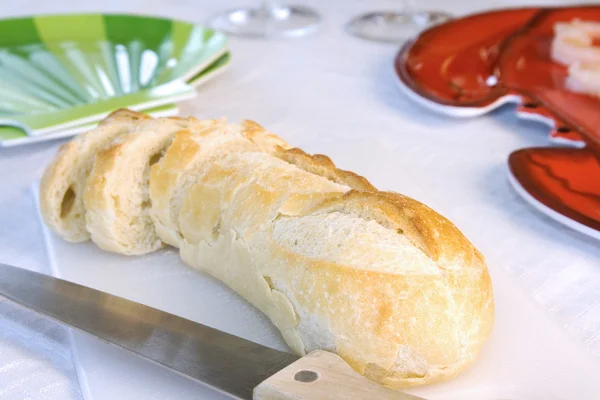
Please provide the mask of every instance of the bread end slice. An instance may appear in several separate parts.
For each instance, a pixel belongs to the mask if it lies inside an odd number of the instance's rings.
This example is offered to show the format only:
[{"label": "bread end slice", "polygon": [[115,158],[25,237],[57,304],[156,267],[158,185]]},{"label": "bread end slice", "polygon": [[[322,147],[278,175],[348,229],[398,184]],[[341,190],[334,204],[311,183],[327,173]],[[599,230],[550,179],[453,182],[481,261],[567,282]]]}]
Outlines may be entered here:
[{"label": "bread end slice", "polygon": [[40,208],[43,219],[50,228],[64,239],[71,242],[79,242],[88,240],[90,236],[85,227],[85,209],[83,203],[83,193],[86,181],[95,159],[96,153],[117,138],[128,133],[132,129],[135,122],[151,118],[143,114],[124,109],[112,113],[99,123],[98,127],[81,135],[69,142],[61,146],[57,154],[45,171],[41,181],[40,190]]}]

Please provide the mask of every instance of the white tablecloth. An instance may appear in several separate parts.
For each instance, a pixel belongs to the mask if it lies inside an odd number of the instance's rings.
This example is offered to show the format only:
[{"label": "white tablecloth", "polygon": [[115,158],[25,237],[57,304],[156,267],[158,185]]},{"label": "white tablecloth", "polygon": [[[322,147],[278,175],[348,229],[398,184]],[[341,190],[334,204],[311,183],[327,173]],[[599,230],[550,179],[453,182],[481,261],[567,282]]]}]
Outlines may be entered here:
[{"label": "white tablecloth", "polygon": [[[318,1],[304,2],[320,10],[325,22],[318,34],[297,40],[232,40],[233,63],[230,72],[201,88],[199,97],[182,105],[182,114],[203,117],[227,116],[231,120],[254,119],[299,147],[313,139],[332,140],[367,137],[377,141],[403,160],[406,170],[418,178],[422,186],[441,208],[437,210],[451,218],[483,252],[492,267],[505,268],[516,277],[538,302],[590,351],[600,357],[600,243],[572,231],[534,211],[513,192],[506,180],[506,159],[510,152],[521,147],[547,145],[546,127],[517,121],[511,106],[486,116],[469,120],[458,120],[436,115],[414,104],[396,90],[391,66],[397,47],[364,41],[348,36],[341,28],[348,19],[359,12],[398,6],[398,1]],[[0,298],[0,399],[77,399],[81,395],[64,328]],[[12,149],[0,149],[0,261],[39,271],[47,271],[42,237],[29,187],[40,177],[44,167],[61,142],[55,142]],[[226,6],[250,4],[257,1],[215,2],[187,0],[106,0],[91,3],[73,0],[22,0],[0,8],[0,17],[31,14],[94,11],[154,14],[201,22],[214,12]],[[533,4],[569,2],[473,1],[440,1],[417,2],[421,8],[441,9],[459,15],[489,8]],[[402,187],[386,187],[393,190],[402,191]]]}]

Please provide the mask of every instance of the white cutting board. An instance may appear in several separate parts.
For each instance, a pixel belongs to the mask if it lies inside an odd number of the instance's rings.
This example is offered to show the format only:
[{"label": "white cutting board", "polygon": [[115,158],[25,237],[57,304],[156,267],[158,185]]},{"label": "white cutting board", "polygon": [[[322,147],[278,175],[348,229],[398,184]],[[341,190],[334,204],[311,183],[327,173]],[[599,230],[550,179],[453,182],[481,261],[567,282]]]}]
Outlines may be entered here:
[{"label": "white cutting board", "polygon": [[[496,319],[494,331],[481,356],[469,370],[451,382],[406,391],[433,400],[546,400],[559,399],[600,400],[600,362],[587,353],[582,345],[575,342],[523,292],[516,281],[504,271],[501,265],[489,265],[495,289]],[[124,257],[100,251],[90,243],[76,244],[66,243],[46,230],[45,234],[52,273],[56,276],[117,295],[194,320],[280,350],[287,349],[277,331],[263,315],[218,281],[184,265],[173,248],[142,257]],[[132,400],[167,399],[190,400],[227,398],[196,383],[137,358],[121,349],[114,347],[81,333],[73,332],[74,356],[83,393],[87,400],[127,399]],[[436,204],[416,184],[400,161],[375,141],[364,140],[312,143],[307,150],[329,154],[337,163],[368,176],[375,185],[381,188],[401,191],[436,208]]]}]

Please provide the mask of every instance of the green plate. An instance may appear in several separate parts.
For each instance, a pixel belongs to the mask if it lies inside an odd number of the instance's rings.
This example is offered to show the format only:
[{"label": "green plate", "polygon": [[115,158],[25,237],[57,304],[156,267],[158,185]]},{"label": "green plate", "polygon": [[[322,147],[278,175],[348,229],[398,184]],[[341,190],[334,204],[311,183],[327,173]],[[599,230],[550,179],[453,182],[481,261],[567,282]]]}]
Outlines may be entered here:
[{"label": "green plate", "polygon": [[[58,130],[39,136],[29,136],[21,129],[16,127],[8,126],[0,128],[0,147],[13,147],[17,146],[70,137],[86,131],[92,129],[97,126],[98,120],[90,123],[84,123],[67,128]],[[178,107],[174,104],[167,104],[159,107],[143,110],[144,113],[154,117],[165,117],[177,115],[179,111]]]},{"label": "green plate", "polygon": [[[0,125],[19,127],[29,136],[38,136],[96,121],[116,108],[128,107],[140,110],[158,107],[195,96],[193,86],[203,82],[222,70],[228,64],[227,39],[224,35],[195,24],[162,18],[130,15],[79,14],[43,16],[0,20]],[[0,139],[8,139],[1,129]]]},{"label": "green plate", "polygon": [[[95,121],[90,123],[77,123],[69,128],[59,128],[50,130],[48,133],[38,136],[28,136],[23,129],[12,126],[8,126],[0,127],[0,147],[11,147],[51,140],[69,137],[93,128],[99,121]],[[225,71],[230,61],[230,54],[226,53],[208,67],[190,79],[188,82],[195,87],[214,78]],[[168,104],[159,107],[139,110],[155,117],[160,117],[177,115],[178,109],[174,104]]]},{"label": "green plate", "polygon": [[[93,128],[98,121],[87,123],[79,121],[75,121],[72,126],[67,128],[56,127],[50,127],[46,134],[37,136],[28,136],[26,132],[21,128],[13,126],[0,126],[0,147],[11,147],[51,140],[69,137]],[[208,67],[190,79],[188,83],[195,87],[214,78],[225,71],[230,61],[230,54],[226,53]],[[161,117],[177,115],[179,109],[173,104],[169,104],[148,109],[141,107],[138,109],[154,117]],[[102,119],[105,115],[100,116]]]}]

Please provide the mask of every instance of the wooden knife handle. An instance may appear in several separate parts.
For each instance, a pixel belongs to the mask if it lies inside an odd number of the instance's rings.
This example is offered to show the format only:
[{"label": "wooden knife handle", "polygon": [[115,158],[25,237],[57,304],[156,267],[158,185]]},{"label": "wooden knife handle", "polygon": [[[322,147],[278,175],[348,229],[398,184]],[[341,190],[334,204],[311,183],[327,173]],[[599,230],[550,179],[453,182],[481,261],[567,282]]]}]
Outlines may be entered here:
[{"label": "wooden knife handle", "polygon": [[254,389],[253,400],[346,400],[350,399],[357,400],[425,400],[418,397],[388,389],[362,376],[355,371],[337,355],[326,351],[318,350],[312,352],[264,381]]}]

